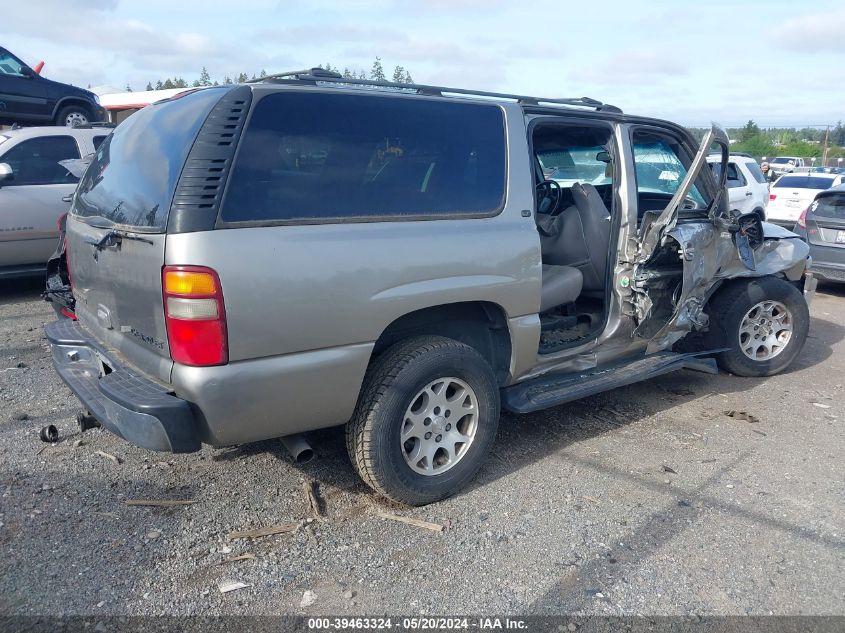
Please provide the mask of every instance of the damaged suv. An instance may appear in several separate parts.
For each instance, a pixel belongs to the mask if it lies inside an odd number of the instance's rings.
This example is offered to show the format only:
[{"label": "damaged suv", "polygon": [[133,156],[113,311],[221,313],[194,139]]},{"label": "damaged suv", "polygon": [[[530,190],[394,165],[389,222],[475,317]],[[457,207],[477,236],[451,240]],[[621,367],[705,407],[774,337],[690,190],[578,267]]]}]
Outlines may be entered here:
[{"label": "damaged suv", "polygon": [[[183,452],[282,437],[288,446],[307,446],[299,433],[344,424],[350,458],[365,482],[382,495],[407,504],[424,504],[452,495],[466,485],[484,463],[494,440],[501,408],[528,413],[678,369],[767,377],[786,368],[799,354],[810,326],[807,301],[814,288],[806,244],[790,232],[729,209],[725,185],[728,139],[715,125],[698,148],[684,127],[628,114],[592,99],[551,99],[349,79],[315,69],[266,77],[257,83],[195,90],[145,108],[120,125],[98,150],[75,195],[65,232],[76,320],[64,319],[46,325],[55,367],[96,423],[137,445],[153,450]],[[713,146],[722,154],[721,182],[706,167]]]}]

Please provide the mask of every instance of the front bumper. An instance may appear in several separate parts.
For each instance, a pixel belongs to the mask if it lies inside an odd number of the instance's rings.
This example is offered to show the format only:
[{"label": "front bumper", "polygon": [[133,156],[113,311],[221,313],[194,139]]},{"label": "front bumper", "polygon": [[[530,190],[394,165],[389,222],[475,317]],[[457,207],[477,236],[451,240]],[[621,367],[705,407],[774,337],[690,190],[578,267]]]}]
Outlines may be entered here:
[{"label": "front bumper", "polygon": [[199,451],[201,445],[194,415],[189,403],[177,397],[165,387],[153,382],[111,355],[76,321],[64,319],[45,325],[45,334],[51,346],[54,367],[65,383],[104,428],[133,444],[150,450],[180,453]]}]

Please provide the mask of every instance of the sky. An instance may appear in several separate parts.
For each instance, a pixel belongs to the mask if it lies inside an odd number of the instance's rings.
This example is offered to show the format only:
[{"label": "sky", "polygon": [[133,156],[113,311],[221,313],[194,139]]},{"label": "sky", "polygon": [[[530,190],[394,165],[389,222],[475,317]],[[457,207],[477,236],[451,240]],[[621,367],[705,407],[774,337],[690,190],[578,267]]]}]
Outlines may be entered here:
[{"label": "sky", "polygon": [[686,125],[703,126],[713,121],[733,127],[752,119],[762,126],[824,126],[845,118],[845,0],[626,0],[528,2],[504,0],[199,0],[34,0],[5,2],[0,21],[0,43],[31,65],[44,59],[46,77],[87,87],[105,85],[143,90],[147,83],[179,75],[192,83],[205,65],[214,80],[240,73],[279,72],[326,64],[369,72],[375,55],[380,57],[389,77],[397,64],[406,67],[416,82],[551,97],[593,97],[632,113],[670,119]]}]

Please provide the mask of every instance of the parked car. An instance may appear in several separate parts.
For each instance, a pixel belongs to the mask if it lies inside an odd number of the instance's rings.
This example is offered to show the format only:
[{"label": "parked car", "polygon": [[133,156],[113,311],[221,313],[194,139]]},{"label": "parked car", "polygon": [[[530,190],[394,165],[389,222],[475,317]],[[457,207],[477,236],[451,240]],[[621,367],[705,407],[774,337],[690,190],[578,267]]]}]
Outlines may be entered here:
[{"label": "parked car", "polygon": [[788,156],[779,156],[769,162],[770,168],[775,174],[780,175],[786,173],[790,173],[800,168],[804,168],[806,166],[804,158]]},{"label": "parked car", "polygon": [[15,123],[31,125],[59,125],[72,127],[105,120],[105,110],[100,106],[98,97],[94,93],[71,85],[58,82],[43,77],[6,49],[0,46],[0,124],[11,125]]},{"label": "parked car", "polygon": [[[65,232],[76,316],[46,325],[55,368],[95,421],[128,441],[151,450],[182,452],[280,437],[296,456],[306,444],[301,432],[344,424],[350,458],[365,482],[380,494],[406,504],[423,504],[452,495],[466,485],[488,458],[502,407],[516,413],[535,411],[681,368],[715,372],[717,365],[742,376],[769,376],[791,365],[804,344],[810,322],[806,300],[813,290],[805,243],[793,233],[729,210],[723,173],[718,182],[704,165],[711,143],[720,145],[727,167],[729,138],[715,125],[698,147],[685,128],[669,122],[629,115],[592,99],[545,99],[406,84],[377,85],[317,69],[268,77],[256,83],[203,89],[146,107],[122,123],[101,146],[75,193]],[[587,173],[609,174],[599,185],[547,181],[542,160],[556,153],[578,156]],[[655,181],[641,188],[633,176],[654,160],[660,165]]]},{"label": "parked car", "polygon": [[72,128],[49,126],[0,131],[0,277],[5,277],[43,273],[47,261],[54,249],[58,235],[57,220],[69,207],[69,197],[75,189],[79,178],[60,163],[93,153],[110,132],[110,128]]},{"label": "parked car", "polygon": [[817,193],[814,200],[799,216],[794,232],[807,241],[810,246],[813,274],[820,279],[837,282],[845,282],[845,185],[840,185]]},{"label": "parked car", "polygon": [[845,176],[833,174],[798,174],[794,173],[782,176],[773,183],[770,190],[767,212],[769,221],[790,228],[794,226],[800,214],[812,201],[819,192],[825,190],[842,183]]},{"label": "parked car", "polygon": [[[727,181],[730,208],[738,210],[742,213],[757,213],[763,221],[767,218],[765,211],[769,201],[769,187],[765,176],[754,159],[746,155],[732,153],[729,157]],[[710,155],[707,160],[711,168],[717,175],[721,166],[721,157],[717,155]]]}]

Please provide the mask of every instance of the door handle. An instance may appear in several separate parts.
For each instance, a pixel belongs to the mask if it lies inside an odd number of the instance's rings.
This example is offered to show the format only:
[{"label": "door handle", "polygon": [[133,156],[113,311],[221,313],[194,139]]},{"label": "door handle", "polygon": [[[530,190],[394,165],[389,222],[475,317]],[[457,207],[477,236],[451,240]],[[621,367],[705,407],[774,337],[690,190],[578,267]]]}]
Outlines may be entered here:
[{"label": "door handle", "polygon": [[68,203],[72,202],[73,194],[69,194],[67,195],[66,195],[61,198],[62,202]]},{"label": "door handle", "polygon": [[747,197],[751,197],[753,194],[750,192],[746,192],[745,195]]}]

